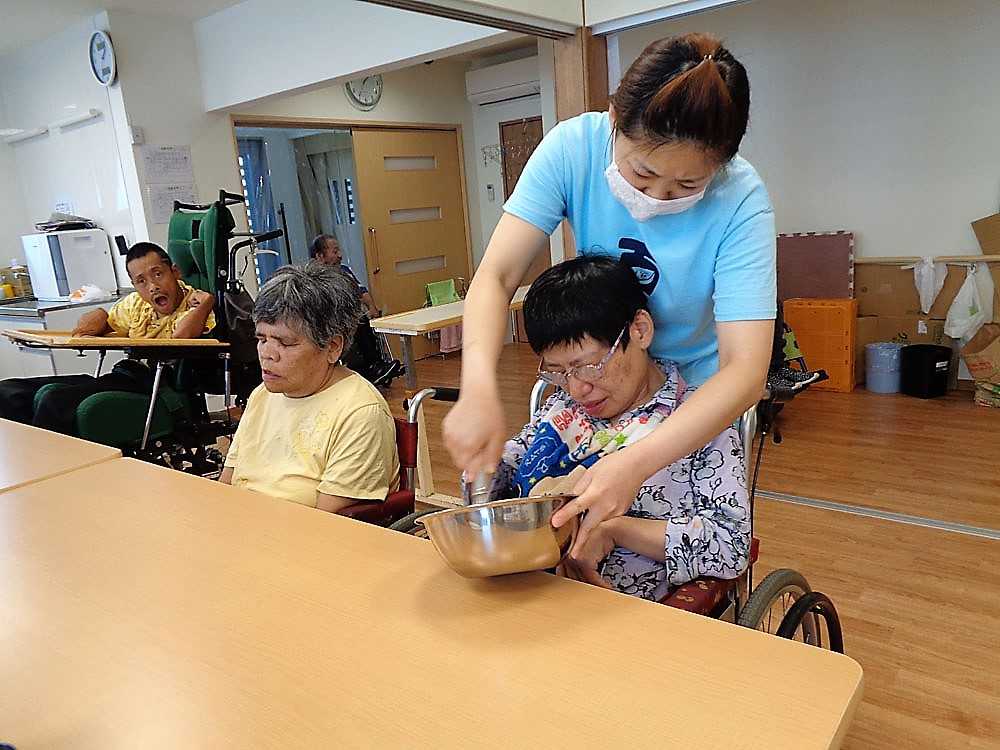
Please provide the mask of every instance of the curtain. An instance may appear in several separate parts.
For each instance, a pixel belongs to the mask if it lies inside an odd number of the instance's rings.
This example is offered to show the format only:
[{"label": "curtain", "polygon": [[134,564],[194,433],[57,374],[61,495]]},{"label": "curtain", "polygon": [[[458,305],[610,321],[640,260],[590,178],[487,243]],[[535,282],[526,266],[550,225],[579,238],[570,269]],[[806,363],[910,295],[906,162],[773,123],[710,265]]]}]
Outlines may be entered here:
[{"label": "curtain", "polygon": [[335,151],[306,154],[304,139],[295,142],[296,163],[307,232],[310,240],[320,233],[330,234],[337,238],[346,256],[351,245],[349,221],[347,214],[346,195]]},{"label": "curtain", "polygon": [[[279,229],[270,182],[270,174],[264,140],[259,138],[239,138],[237,141],[243,175],[244,187],[248,204],[248,214],[253,233],[262,233]],[[284,249],[282,238],[259,244],[258,249],[272,252],[260,252],[256,255],[255,260],[258,284],[262,285],[277,269],[282,263]]]}]

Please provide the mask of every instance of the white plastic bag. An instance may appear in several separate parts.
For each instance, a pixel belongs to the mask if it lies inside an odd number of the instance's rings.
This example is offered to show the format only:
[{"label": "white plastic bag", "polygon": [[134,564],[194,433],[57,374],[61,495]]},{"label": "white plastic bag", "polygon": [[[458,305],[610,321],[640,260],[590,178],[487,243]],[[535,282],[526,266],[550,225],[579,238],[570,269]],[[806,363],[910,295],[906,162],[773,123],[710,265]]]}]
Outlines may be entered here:
[{"label": "white plastic bag", "polygon": [[982,325],[992,321],[994,286],[992,277],[985,262],[968,266],[967,276],[947,313],[944,331],[946,335],[966,342],[976,334]]},{"label": "white plastic bag", "polygon": [[947,266],[943,263],[934,263],[931,257],[925,257],[912,267],[914,271],[914,282],[919,294],[921,310],[925,314],[929,313],[937,297],[944,285],[947,274]]},{"label": "white plastic bag", "polygon": [[78,303],[96,301],[102,301],[110,297],[109,293],[92,284],[84,284],[83,286],[69,294],[70,301]]}]

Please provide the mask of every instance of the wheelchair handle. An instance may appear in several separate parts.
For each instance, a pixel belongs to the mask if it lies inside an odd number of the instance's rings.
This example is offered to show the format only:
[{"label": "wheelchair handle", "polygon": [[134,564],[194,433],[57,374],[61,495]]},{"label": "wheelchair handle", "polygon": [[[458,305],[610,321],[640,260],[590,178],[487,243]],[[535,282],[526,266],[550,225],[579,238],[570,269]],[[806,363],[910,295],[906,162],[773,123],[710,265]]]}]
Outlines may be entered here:
[{"label": "wheelchair handle", "polygon": [[454,402],[458,400],[459,394],[459,389],[450,387],[434,387],[424,389],[415,394],[408,402],[404,400],[404,407],[407,411],[407,418],[410,423],[416,423],[420,408],[424,400],[428,399],[443,401]]},{"label": "wheelchair handle", "polygon": [[256,242],[260,243],[283,237],[283,231],[279,229],[264,233],[253,235]]},{"label": "wheelchair handle", "polygon": [[224,189],[220,189],[219,194],[219,202],[224,205],[230,205],[238,203],[243,203],[245,199],[243,195],[228,192]]},{"label": "wheelchair handle", "polygon": [[179,210],[194,211],[207,211],[212,205],[194,204],[190,204],[175,200],[173,204],[173,209],[175,212]]}]

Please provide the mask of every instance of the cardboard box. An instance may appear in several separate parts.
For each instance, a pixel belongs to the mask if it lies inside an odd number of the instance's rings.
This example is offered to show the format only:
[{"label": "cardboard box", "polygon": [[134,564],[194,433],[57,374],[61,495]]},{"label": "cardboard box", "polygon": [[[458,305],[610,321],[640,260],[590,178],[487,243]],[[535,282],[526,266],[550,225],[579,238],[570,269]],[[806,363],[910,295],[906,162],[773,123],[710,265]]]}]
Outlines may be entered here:
[{"label": "cardboard box", "polygon": [[972,222],[972,227],[984,255],[996,255],[1000,254],[1000,213],[998,213]]},{"label": "cardboard box", "polygon": [[855,360],[855,386],[864,383],[866,375],[866,362],[865,345],[878,342],[878,318],[874,316],[858,316],[856,325]]},{"label": "cardboard box", "polygon": [[950,342],[944,334],[944,319],[933,319],[923,316],[911,315],[909,316],[878,316],[876,327],[876,341],[908,344],[921,343],[928,343],[946,345],[950,346]]},{"label": "cardboard box", "polygon": [[1000,385],[1000,324],[988,324],[983,326],[961,351],[962,356],[970,372],[977,383],[990,383]]},{"label": "cardboard box", "polygon": [[[858,264],[855,268],[855,295],[859,303],[859,316],[917,316],[933,319],[945,319],[954,299],[966,278],[966,269],[962,266],[948,265],[945,282],[929,313],[924,314],[920,308],[919,295],[916,288],[913,268],[905,269],[898,265]],[[990,264],[995,279],[1000,279],[1000,264]],[[997,301],[997,312],[1000,313],[1000,301]]]}]

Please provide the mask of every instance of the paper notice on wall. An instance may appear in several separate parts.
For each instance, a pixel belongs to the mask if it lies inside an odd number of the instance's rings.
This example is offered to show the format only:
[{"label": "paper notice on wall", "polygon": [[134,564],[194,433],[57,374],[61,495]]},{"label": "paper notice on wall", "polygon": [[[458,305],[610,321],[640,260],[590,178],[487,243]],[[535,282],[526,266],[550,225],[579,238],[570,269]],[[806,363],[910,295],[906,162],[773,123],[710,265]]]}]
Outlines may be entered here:
[{"label": "paper notice on wall", "polygon": [[140,148],[141,159],[143,166],[143,178],[146,185],[157,184],[169,184],[173,185],[193,183],[194,179],[191,152],[191,147],[182,145],[145,145]]},{"label": "paper notice on wall", "polygon": [[189,182],[178,184],[159,184],[146,186],[147,194],[153,224],[167,224],[174,210],[174,200],[189,204],[195,202],[195,193],[194,184]]}]

